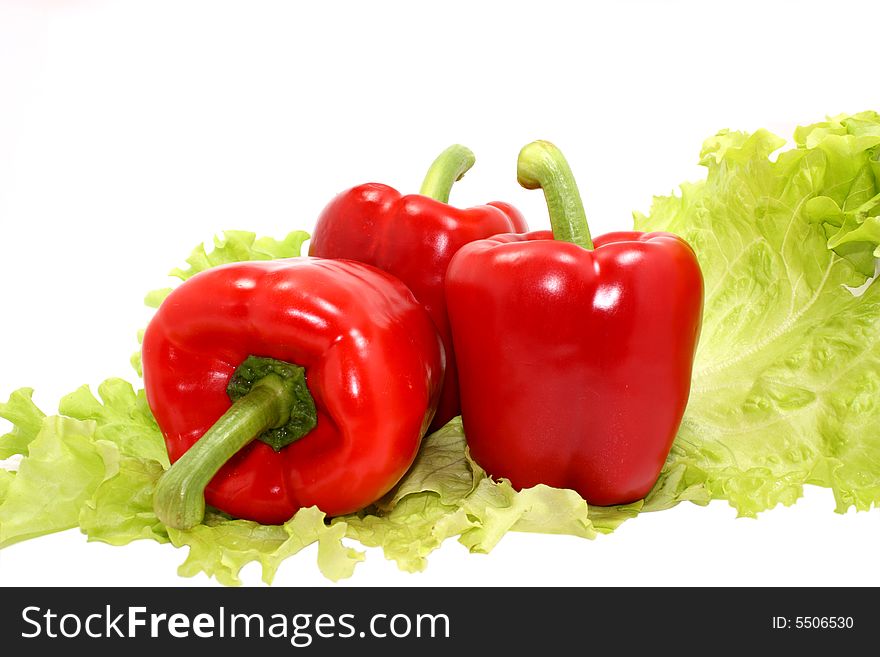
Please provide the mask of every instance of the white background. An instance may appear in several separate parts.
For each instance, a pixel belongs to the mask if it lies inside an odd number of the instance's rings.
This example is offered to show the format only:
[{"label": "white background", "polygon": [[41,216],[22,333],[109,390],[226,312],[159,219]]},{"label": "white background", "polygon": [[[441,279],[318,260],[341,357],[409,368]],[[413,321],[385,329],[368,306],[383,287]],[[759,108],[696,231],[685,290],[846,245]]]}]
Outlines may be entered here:
[{"label": "white background", "polygon": [[[821,120],[824,115],[880,108],[876,63],[877,3],[623,2],[597,10],[571,2],[320,3],[4,1],[0,12],[0,399],[21,386],[34,386],[39,406],[52,412],[62,394],[112,375],[136,380],[127,361],[150,314],[141,305],[144,291],[169,284],[164,275],[199,242],[228,227],[281,237],[293,228],[310,229],[320,208],[338,191],[365,181],[381,181],[414,193],[434,155],[453,142],[468,144],[477,154],[477,165],[453,190],[452,203],[464,206],[496,199],[512,201],[526,213],[534,229],[548,226],[541,193],[519,189],[514,176],[518,148],[537,137],[552,140],[564,150],[578,178],[594,234],[629,227],[631,209],[647,210],[652,194],[667,194],[682,181],[703,175],[696,162],[702,140],[721,128],[752,130],[765,126],[789,138],[794,125]],[[628,522],[614,534],[593,541],[540,535],[509,534],[490,556],[472,555],[452,540],[432,556],[427,572],[410,576],[372,550],[346,585],[880,584],[875,555],[880,536],[877,512],[835,515],[830,491],[813,489],[794,507],[765,513],[758,521],[741,519],[722,501],[703,508],[687,504]],[[186,553],[146,541],[119,548],[88,542],[75,530],[11,546],[0,553],[0,583],[7,585],[84,584],[133,585],[214,583],[206,578],[180,579],[174,572]],[[326,584],[315,567],[313,547],[281,566],[277,584]],[[243,571],[247,584],[260,581],[256,566]]]}]

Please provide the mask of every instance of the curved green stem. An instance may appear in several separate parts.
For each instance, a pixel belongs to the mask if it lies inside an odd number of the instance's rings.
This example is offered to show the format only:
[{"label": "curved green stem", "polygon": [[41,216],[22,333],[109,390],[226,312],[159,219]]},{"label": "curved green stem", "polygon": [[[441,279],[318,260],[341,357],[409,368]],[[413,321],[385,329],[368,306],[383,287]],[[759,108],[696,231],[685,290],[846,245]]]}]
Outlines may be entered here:
[{"label": "curved green stem", "polygon": [[587,249],[594,249],[586,216],[577,186],[571,170],[560,150],[550,142],[538,140],[527,145],[519,153],[517,165],[517,177],[520,184],[527,189],[543,189],[548,208],[553,235],[555,240],[570,242]]},{"label": "curved green stem", "polygon": [[[230,395],[234,400],[232,405],[204,435],[163,474],[158,483],[154,495],[154,510],[158,518],[167,526],[179,529],[188,529],[202,522],[205,510],[204,491],[209,482],[230,458],[256,438],[265,439],[266,432],[271,432],[269,442],[276,450],[306,435],[317,423],[314,403],[306,388],[303,368],[279,361],[250,357],[236,371],[230,384]],[[262,375],[256,380],[248,380],[256,371]],[[284,442],[275,442],[283,438]]]},{"label": "curved green stem", "polygon": [[431,165],[424,180],[419,193],[444,203],[448,203],[449,197],[453,184],[462,178],[475,162],[475,156],[471,150],[461,144],[454,144],[442,152]]}]

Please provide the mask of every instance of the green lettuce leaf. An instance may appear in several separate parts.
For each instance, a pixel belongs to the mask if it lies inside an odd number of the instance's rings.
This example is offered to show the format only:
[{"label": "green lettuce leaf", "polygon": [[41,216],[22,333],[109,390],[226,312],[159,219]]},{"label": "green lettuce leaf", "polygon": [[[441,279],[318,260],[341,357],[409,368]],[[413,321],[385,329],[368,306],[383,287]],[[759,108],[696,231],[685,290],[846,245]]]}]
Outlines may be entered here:
[{"label": "green lettuce leaf", "polygon": [[0,461],[15,455],[27,455],[29,445],[37,435],[42,425],[45,414],[32,402],[33,388],[22,388],[13,392],[6,403],[0,403],[0,416],[13,424],[13,430],[0,438]]},{"label": "green lettuce leaf", "polygon": [[30,443],[28,456],[23,458],[6,491],[5,498],[0,506],[0,547],[32,537],[76,527],[81,507],[91,496],[103,480],[117,472],[120,456],[119,451],[113,443],[95,439],[96,423],[55,416],[44,418],[40,431]]},{"label": "green lettuce leaf", "polygon": [[401,569],[410,572],[416,572],[426,569],[428,555],[439,547],[447,539],[459,536],[474,525],[463,508],[463,502],[486,475],[468,457],[461,419],[457,416],[439,430],[425,437],[413,465],[396,487],[371,510],[339,519],[347,524],[347,535],[367,546],[382,548],[386,558],[394,560]]},{"label": "green lettuce leaf", "polygon": [[[144,303],[147,307],[157,309],[169,294],[173,291],[173,287],[165,287],[149,291],[144,298]],[[144,331],[140,330],[138,333],[138,342],[142,344]]]},{"label": "green lettuce leaf", "polygon": [[852,261],[859,270],[869,276],[873,274],[873,259],[880,256],[880,156],[880,115],[872,111],[849,116],[841,115],[813,125],[798,128],[794,134],[798,150],[810,153],[810,157],[824,162],[822,188],[816,196],[807,200],[804,209],[805,216],[814,221],[823,222],[829,246],[840,255]]},{"label": "green lettuce leaf", "polygon": [[861,134],[855,134],[851,120],[841,117],[831,123],[798,130],[798,146],[770,157],[785,141],[763,130],[750,134],[723,131],[705,143],[701,160],[708,170],[706,181],[682,186],[681,196],[656,198],[649,216],[634,215],[637,230],[675,232],[690,241],[703,268],[706,292],[703,329],[695,364],[690,402],[666,468],[645,509],[662,509],[686,498],[703,504],[708,498],[725,499],[742,515],[750,516],[779,504],[791,504],[802,495],[804,483],[831,487],[841,512],[850,507],[866,510],[880,501],[880,333],[880,285],[869,285],[859,297],[851,293],[873,272],[872,243],[839,255],[827,249],[826,227],[816,219],[816,206],[830,199],[841,208],[862,207],[868,194],[866,176],[877,171],[870,151],[880,142],[880,132],[863,126],[877,117],[858,118]]},{"label": "green lettuce leaf", "polygon": [[[282,561],[317,543],[318,565],[330,579],[348,578],[365,555],[345,545],[344,538],[380,548],[405,571],[422,571],[431,552],[453,537],[472,552],[490,552],[509,531],[563,534],[591,539],[646,511],[658,511],[687,500],[701,505],[723,498],[745,516],[798,500],[806,483],[831,487],[839,510],[868,508],[880,502],[880,349],[880,285],[868,283],[876,265],[880,131],[879,115],[869,112],[797,128],[794,147],[774,155],[786,142],[764,130],[751,134],[723,131],[705,143],[700,160],[707,169],[706,181],[683,185],[679,196],[657,197],[648,216],[635,214],[636,229],[678,232],[694,246],[704,272],[706,294],[703,331],[696,359],[690,402],[673,449],[657,484],[644,501],[612,508],[589,507],[575,492],[540,486],[516,492],[508,481],[491,479],[469,456],[460,417],[426,438],[411,469],[385,498],[359,513],[329,520],[317,509],[304,509],[283,526],[265,526],[210,511],[204,524],[184,532],[163,527],[152,511],[152,492],[167,463],[162,438],[142,395],[123,380],[107,380],[96,396],[85,386],[61,400],[61,416],[47,417],[33,404],[29,388],[15,392],[0,411],[14,426],[0,441],[0,456],[21,456],[17,474],[0,469],[0,546],[78,525],[89,539],[119,545],[143,538],[190,548],[180,575],[208,574],[229,585],[239,584],[242,566],[259,562],[264,580],[270,583]],[[205,269],[229,262],[298,256],[306,235],[295,231],[282,241],[258,239],[251,233],[230,230],[209,252],[201,245],[174,275],[184,280]],[[148,294],[147,304],[158,307],[171,288]]]},{"label": "green lettuce leaf", "polygon": [[[169,275],[184,281],[201,272],[220,265],[247,261],[261,261],[297,257],[301,255],[303,245],[311,236],[303,231],[292,231],[282,240],[266,237],[257,238],[255,233],[237,230],[227,230],[214,238],[212,248],[208,250],[204,244],[200,244],[192,250],[190,256],[186,259],[187,267],[173,269]],[[174,288],[166,287],[147,292],[144,300],[145,306],[157,309]],[[142,376],[141,352],[139,348],[130,358],[131,365],[140,377]],[[139,330],[137,337],[139,345],[143,340],[143,330]]]},{"label": "green lettuce leaf", "polygon": [[[880,257],[880,193],[859,205],[850,204],[852,209],[847,210],[839,206],[834,200],[827,196],[820,196],[809,200],[805,206],[805,215],[814,220],[826,222],[827,227],[833,227],[828,242],[828,246],[844,257],[863,256],[865,244],[874,248],[870,255],[874,257]],[[869,260],[865,265],[872,264]]]},{"label": "green lettuce leaf", "polygon": [[702,506],[708,505],[712,498],[711,493],[705,485],[708,475],[695,464],[674,460],[678,447],[673,445],[672,457],[667,462],[658,480],[644,501],[640,511],[645,512],[666,510],[684,501],[689,501]]},{"label": "green lettuce leaf", "polygon": [[[303,231],[292,231],[282,240],[266,237],[257,238],[255,233],[237,230],[227,230],[214,237],[210,251],[204,243],[196,246],[186,260],[187,266],[183,268],[174,268],[169,275],[184,281],[201,272],[214,267],[226,264],[249,261],[261,261],[297,257],[301,255],[302,245],[310,238],[309,234]],[[173,288],[168,287],[149,291],[145,297],[145,305],[152,308],[158,308]]]},{"label": "green lettuce leaf", "polygon": [[[130,363],[132,367],[137,374],[139,378],[143,378],[142,359],[142,346],[145,333],[145,329],[139,329],[136,334],[137,340],[139,347],[130,357]],[[167,288],[160,291],[162,300],[171,292],[171,288]],[[153,307],[150,303],[150,297],[148,294],[145,300],[147,305]],[[157,307],[162,301],[158,301],[155,307]]]},{"label": "green lettuce leaf", "polygon": [[82,420],[91,420],[95,422],[95,439],[106,440],[115,444],[123,455],[155,461],[168,468],[169,462],[163,437],[151,413],[143,390],[135,391],[130,383],[114,377],[105,381],[98,386],[99,401],[91,392],[88,386],[83,386],[74,392],[62,398],[59,404],[59,414]]},{"label": "green lettuce leaf", "polygon": [[[610,534],[626,521],[637,516],[640,512],[646,511],[644,499],[628,504],[609,507],[589,506],[589,518],[595,531],[601,534]],[[520,531],[519,526],[514,529]]]},{"label": "green lettuce leaf", "polygon": [[455,537],[472,552],[489,553],[508,531],[564,534],[593,539],[597,532],[607,533],[638,513],[641,504],[605,508],[589,507],[576,492],[540,486],[516,492],[507,480],[492,480],[469,456],[461,420],[458,416],[441,429],[425,438],[413,466],[394,490],[372,509],[340,519],[348,525],[347,535],[368,546],[382,548],[386,558],[394,560],[403,571],[419,572],[427,566],[427,556],[448,539]]},{"label": "green lettuce leaf", "polygon": [[14,472],[3,469],[0,469],[0,506],[5,501],[8,490],[14,479]]},{"label": "green lettuce leaf", "polygon": [[445,540],[458,536],[474,525],[460,504],[451,505],[442,503],[439,495],[430,491],[406,495],[390,510],[343,517],[340,521],[347,526],[347,536],[357,540],[366,546],[382,548],[386,558],[395,561],[400,569],[409,572],[417,572],[426,569],[428,555],[440,547]]},{"label": "green lettuce leaf", "polygon": [[202,572],[229,586],[240,585],[239,572],[247,563],[257,562],[261,565],[263,582],[271,583],[280,564],[309,545],[318,543],[318,565],[323,575],[334,581],[352,576],[356,564],[364,559],[363,553],[345,546],[342,541],[346,531],[346,523],[340,522],[328,526],[325,522],[325,515],[314,507],[302,509],[289,521],[281,526],[268,526],[245,520],[233,520],[216,513],[209,514],[203,524],[186,531],[169,528],[168,533],[174,546],[190,546],[189,555],[178,571],[181,576],[190,577]]},{"label": "green lettuce leaf", "polygon": [[412,494],[429,492],[434,493],[443,505],[454,506],[471,493],[485,474],[468,456],[465,435],[460,417],[455,417],[443,427],[424,438],[421,448],[407,474],[386,499],[379,503],[380,508],[391,509],[404,498]]},{"label": "green lettuce leaf", "polygon": [[118,464],[118,471],[98,485],[93,494],[80,508],[78,522],[80,529],[90,540],[116,545],[124,545],[138,539],[151,539],[161,543],[169,542],[168,533],[153,511],[153,491],[158,480],[164,470],[162,464],[153,460],[128,457],[123,457]]},{"label": "green lettuce leaf", "polygon": [[303,243],[309,239],[309,234],[303,231],[292,231],[281,241],[269,237],[257,238],[255,234],[247,231],[229,230],[214,238],[213,249],[208,252],[203,244],[196,247],[186,261],[188,265],[186,268],[175,268],[169,274],[184,281],[198,273],[220,265],[238,262],[280,259],[300,256]]},{"label": "green lettuce leaf", "polygon": [[474,526],[464,532],[460,540],[472,552],[489,553],[508,531],[536,532],[554,534],[566,534],[591,539],[595,538],[596,532],[589,517],[589,506],[575,491],[558,489],[542,485],[516,492],[506,479],[499,482],[487,478],[482,480],[472,495],[468,496],[463,506],[468,516],[475,520]]},{"label": "green lettuce leaf", "polygon": [[[28,538],[77,527],[91,540],[120,546],[141,538],[191,549],[179,572],[186,577],[203,572],[228,585],[238,584],[241,567],[254,560],[262,564],[264,581],[271,582],[280,563],[316,542],[318,566],[327,577],[334,580],[349,577],[364,554],[342,544],[348,526],[343,522],[328,524],[323,513],[313,508],[301,510],[283,526],[266,526],[210,512],[204,524],[185,532],[166,528],[153,513],[153,491],[168,462],[162,439],[143,397],[143,391],[135,392],[129,383],[111,378],[98,387],[101,402],[84,386],[61,401],[62,415],[45,417],[31,400],[31,390],[17,391],[3,407],[4,417],[12,421],[16,453],[25,452],[15,473],[0,468],[0,548]],[[161,445],[161,461],[153,457]]]}]

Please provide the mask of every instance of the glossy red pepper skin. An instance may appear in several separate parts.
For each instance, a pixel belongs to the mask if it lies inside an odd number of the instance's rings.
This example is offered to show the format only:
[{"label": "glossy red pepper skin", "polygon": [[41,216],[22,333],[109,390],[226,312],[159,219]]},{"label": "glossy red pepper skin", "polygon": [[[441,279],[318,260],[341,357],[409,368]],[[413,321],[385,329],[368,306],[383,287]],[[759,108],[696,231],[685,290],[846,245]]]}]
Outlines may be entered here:
[{"label": "glossy red pepper skin", "polygon": [[615,232],[597,238],[592,251],[567,242],[554,241],[551,231],[518,235],[502,235],[465,246],[454,256],[447,274],[446,289],[453,336],[458,356],[463,422],[472,456],[493,476],[508,478],[517,489],[541,484],[577,490],[591,505],[625,504],[644,497],[655,483],[681,421],[689,394],[692,364],[700,330],[703,290],[701,271],[691,247],[679,237],[664,233]]},{"label": "glossy red pepper skin", "polygon": [[191,447],[231,405],[225,389],[233,372],[248,355],[267,356],[303,366],[319,419],[312,432],[277,452],[260,441],[252,441],[223,466],[206,488],[205,502],[232,515],[268,524],[286,522],[299,508],[315,505],[331,516],[355,511],[375,501],[391,488],[409,468],[436,407],[443,375],[443,349],[429,316],[400,280],[360,263],[300,258],[279,261],[238,263],[204,271],[177,288],[161,306],[146,330],[143,346],[144,381],[148,403],[164,435],[172,463]]},{"label": "glossy red pepper skin", "polygon": [[370,264],[392,274],[404,282],[431,315],[446,350],[446,375],[437,412],[430,430],[440,428],[460,411],[456,359],[453,348],[443,287],[446,270],[453,255],[465,244],[500,233],[527,231],[527,225],[522,215],[509,204],[497,202],[462,210],[420,194],[403,195],[385,184],[369,183],[352,188],[336,196],[319,216],[310,244],[310,256],[351,259]]}]

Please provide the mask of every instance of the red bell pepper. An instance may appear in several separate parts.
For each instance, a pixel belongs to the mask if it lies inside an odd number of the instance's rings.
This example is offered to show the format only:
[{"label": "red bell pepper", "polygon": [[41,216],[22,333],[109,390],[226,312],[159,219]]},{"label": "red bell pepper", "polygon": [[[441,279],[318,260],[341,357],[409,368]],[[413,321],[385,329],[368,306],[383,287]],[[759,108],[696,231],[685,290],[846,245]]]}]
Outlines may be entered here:
[{"label": "red bell pepper", "polygon": [[331,516],[363,509],[387,492],[409,468],[435,411],[443,375],[443,348],[427,313],[400,280],[361,263],[299,258],[279,261],[238,263],[208,270],[188,280],[169,295],[147,327],[143,345],[143,373],[148,403],[163,433],[173,466],[161,477],[154,499],[158,517],[171,527],[188,528],[202,521],[206,502],[234,516],[271,524],[286,521],[300,508],[315,505]]},{"label": "red bell pepper", "polygon": [[503,235],[465,245],[452,260],[446,278],[447,301],[458,360],[463,422],[471,454],[491,475],[508,478],[517,489],[540,484],[575,489],[589,502],[600,506],[629,502],[645,497],[655,482],[673,443],[688,399],[693,358],[700,330],[703,292],[702,277],[695,254],[686,242],[671,233],[612,232],[592,242],[576,184],[562,154],[548,142],[535,142],[523,148],[518,161],[518,179],[525,188],[544,188],[553,230],[520,235]]},{"label": "red bell pepper", "polygon": [[516,209],[505,203],[495,202],[467,209],[457,209],[447,204],[452,184],[466,173],[474,163],[473,153],[463,146],[454,145],[442,153],[431,166],[418,195],[402,195],[391,187],[376,182],[359,185],[336,196],[319,216],[310,244],[310,256],[351,259],[373,265],[396,276],[406,284],[431,315],[443,342],[446,353],[446,374],[437,413],[430,429],[439,428],[459,413],[457,368],[447,315],[443,284],[449,262],[457,250],[471,241],[506,232],[525,232],[528,228],[523,217]]}]

